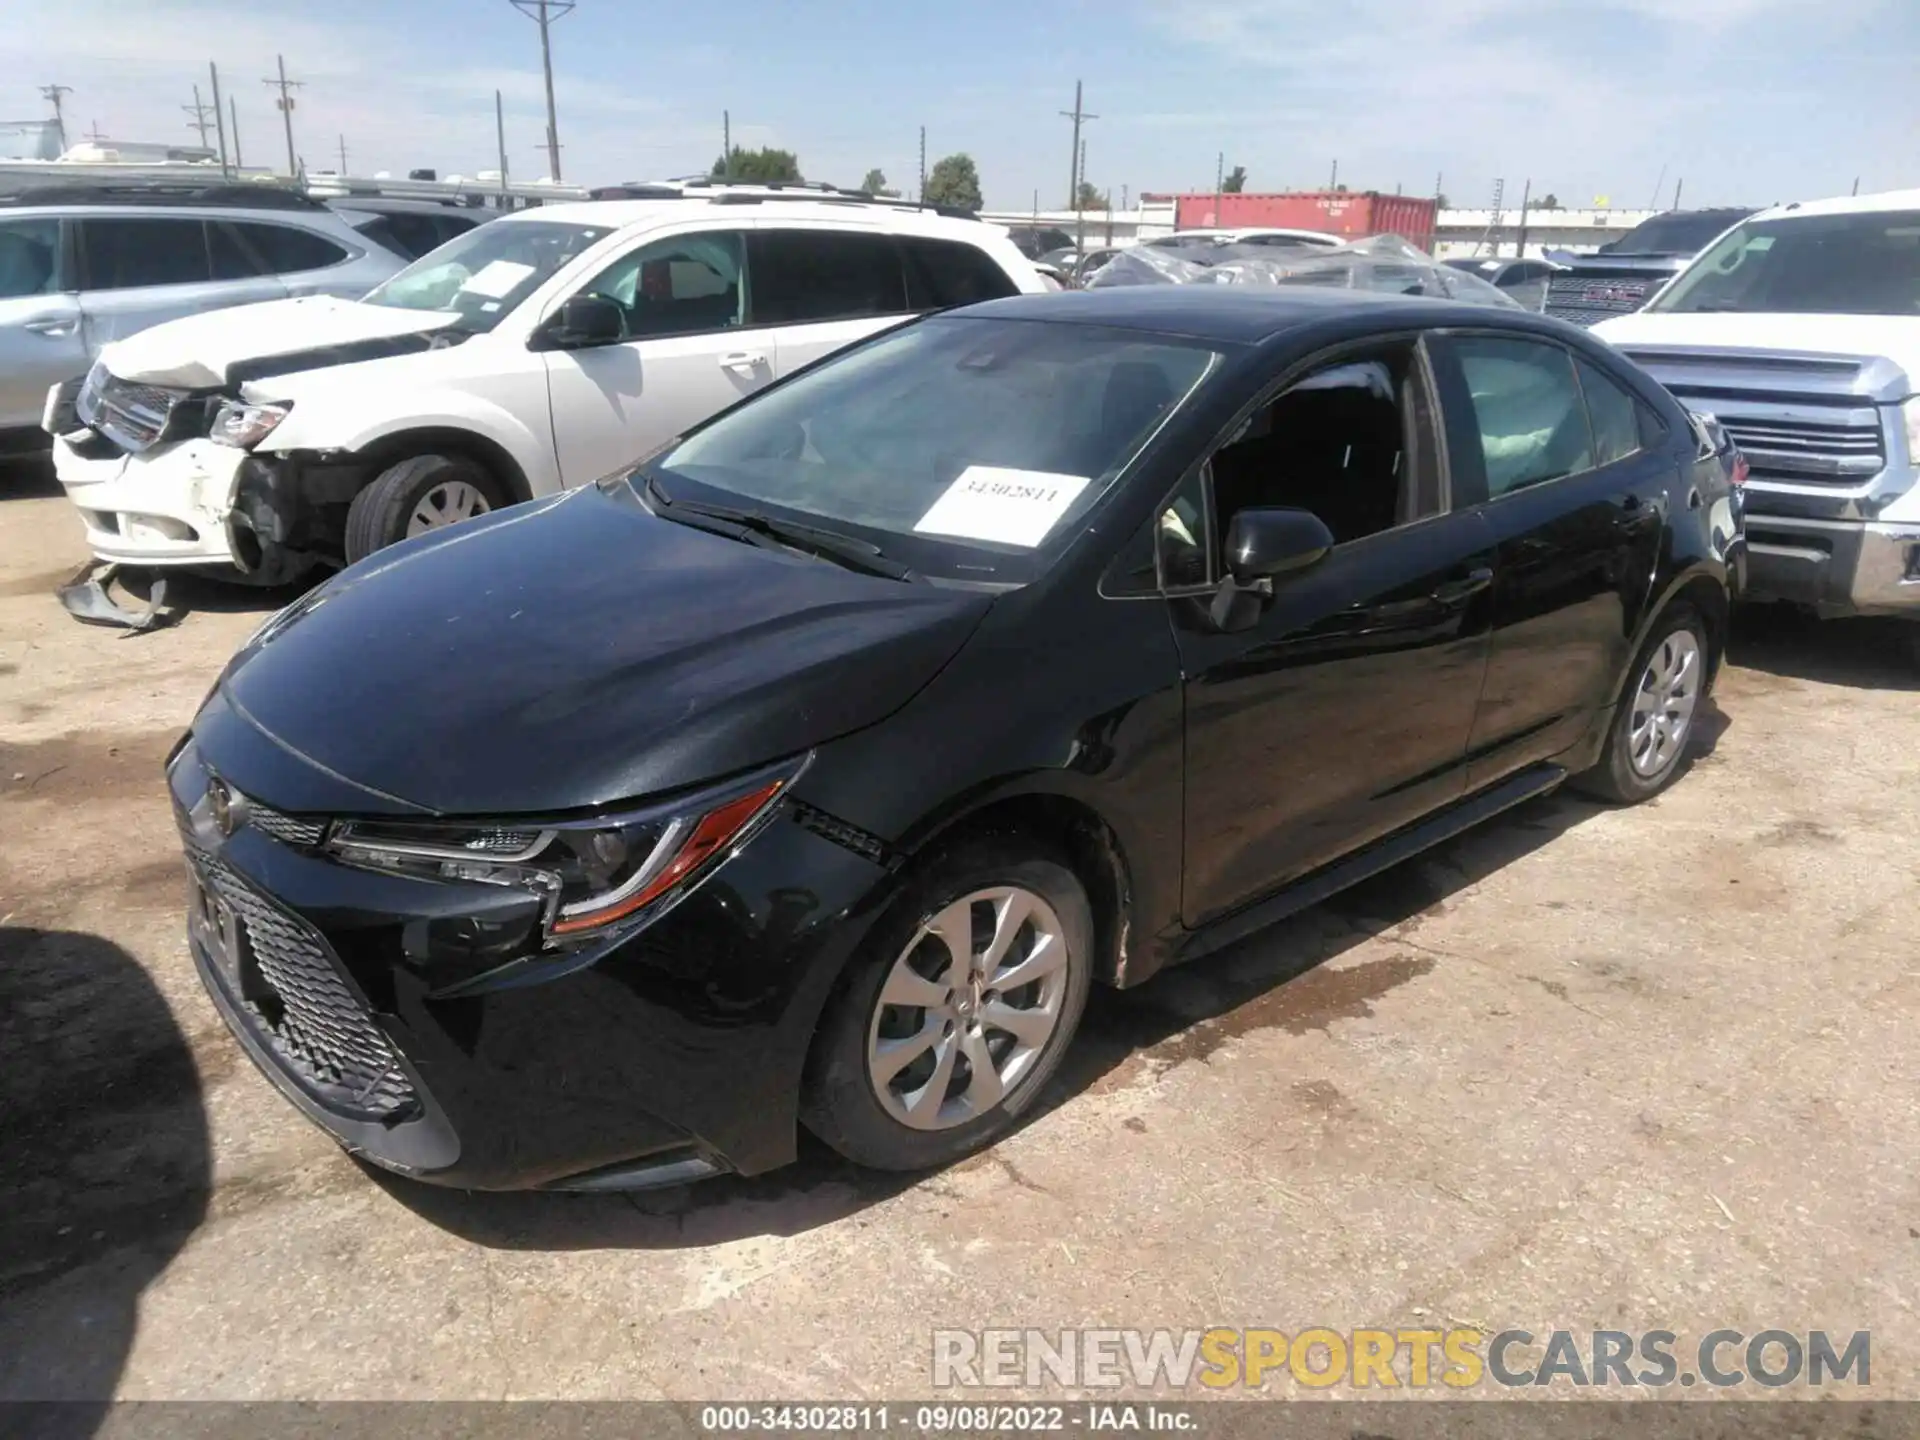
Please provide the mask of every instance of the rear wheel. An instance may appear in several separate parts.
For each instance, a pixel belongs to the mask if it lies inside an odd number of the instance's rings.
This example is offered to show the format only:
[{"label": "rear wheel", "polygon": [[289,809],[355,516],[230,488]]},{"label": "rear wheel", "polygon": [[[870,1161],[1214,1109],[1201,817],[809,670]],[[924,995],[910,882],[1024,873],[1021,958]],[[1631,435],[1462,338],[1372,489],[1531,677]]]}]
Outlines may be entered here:
[{"label": "rear wheel", "polygon": [[408,458],[388,468],[355,496],[348,513],[345,536],[346,559],[352,564],[398,541],[484,514],[508,502],[503,486],[485,467],[462,456],[430,454]]},{"label": "rear wheel", "polygon": [[912,884],[879,925],[831,1007],[815,1046],[804,1107],[810,1129],[847,1158],[870,1167],[902,1171],[941,1165],[984,1147],[1011,1129],[1056,1070],[1080,1021],[1090,984],[1093,926],[1085,890],[1066,866],[1006,844],[976,843],[953,851]]},{"label": "rear wheel", "polygon": [[1680,605],[1666,612],[1636,657],[1598,764],[1574,780],[1579,787],[1600,798],[1623,804],[1638,803],[1664,790],[1678,776],[1708,679],[1709,643],[1704,622],[1692,606]]}]

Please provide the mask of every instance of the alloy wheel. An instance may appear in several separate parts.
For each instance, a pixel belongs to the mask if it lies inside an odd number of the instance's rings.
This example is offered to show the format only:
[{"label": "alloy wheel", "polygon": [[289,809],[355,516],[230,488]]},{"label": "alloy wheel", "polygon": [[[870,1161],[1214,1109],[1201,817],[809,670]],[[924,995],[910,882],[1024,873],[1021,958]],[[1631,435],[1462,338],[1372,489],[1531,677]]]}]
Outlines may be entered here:
[{"label": "alloy wheel", "polygon": [[870,1084],[890,1117],[919,1130],[945,1130],[981,1117],[1015,1091],[1032,1072],[1059,1026],[1071,958],[1062,922],[1047,901],[1028,889],[1008,886],[975,890],[926,917],[886,974],[869,1026],[866,1062]]},{"label": "alloy wheel", "polygon": [[448,480],[430,489],[416,505],[408,521],[406,535],[410,538],[431,530],[460,522],[488,512],[491,508],[486,496],[474,485],[464,480]]},{"label": "alloy wheel", "polygon": [[1699,641],[1691,629],[1678,629],[1664,638],[1653,650],[1637,684],[1629,721],[1628,755],[1635,773],[1647,780],[1663,774],[1684,749],[1698,702],[1703,668]]}]

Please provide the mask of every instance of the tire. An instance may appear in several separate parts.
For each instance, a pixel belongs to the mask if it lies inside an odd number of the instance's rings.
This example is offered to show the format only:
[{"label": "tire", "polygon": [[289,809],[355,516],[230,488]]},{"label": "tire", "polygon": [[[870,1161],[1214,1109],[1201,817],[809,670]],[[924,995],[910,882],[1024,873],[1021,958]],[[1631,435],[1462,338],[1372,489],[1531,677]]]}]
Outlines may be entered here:
[{"label": "tire", "polygon": [[[1705,622],[1691,605],[1681,604],[1670,608],[1659,620],[1633,661],[1598,763],[1570,783],[1596,798],[1617,804],[1636,804],[1651,798],[1670,786],[1680,773],[1705,694],[1711,650]],[[1689,665],[1690,682],[1677,731],[1672,717],[1677,698],[1671,692],[1678,665]],[[1666,715],[1666,724],[1635,727],[1639,715]],[[1668,706],[1649,706],[1646,701],[1658,699],[1662,690],[1668,691]]]},{"label": "tire", "polygon": [[[1055,1074],[1081,1019],[1090,986],[1094,929],[1085,890],[1069,868],[1008,838],[968,842],[948,852],[912,881],[883,917],[840,984],[813,1046],[803,1095],[802,1118],[819,1138],[850,1161],[880,1170],[913,1170],[940,1166],[986,1147],[1011,1130]],[[966,898],[989,893],[970,905],[968,980],[953,1003],[914,1005],[882,1001],[956,991],[941,977],[951,963],[952,950],[930,927]],[[995,973],[1005,975],[1046,954],[1060,954],[1060,964],[1004,995],[972,979],[1010,902],[1024,906],[1025,918],[1011,932]],[[994,1023],[1023,1011],[1022,1037]],[[984,1054],[994,1071],[992,1081],[981,1080],[973,1057]],[[887,1079],[875,1076],[889,1061],[899,1066]],[[1041,1017],[1049,1015],[1052,1027],[1041,1037]],[[944,1089],[934,1090],[944,1064]]]},{"label": "tire", "polygon": [[[348,511],[344,541],[346,559],[350,565],[419,531],[414,528],[415,514],[445,487],[467,487],[478,505],[459,518],[469,518],[510,503],[504,486],[486,467],[459,455],[426,454],[402,460],[385,470],[355,496]],[[448,496],[461,497],[457,489]]]}]

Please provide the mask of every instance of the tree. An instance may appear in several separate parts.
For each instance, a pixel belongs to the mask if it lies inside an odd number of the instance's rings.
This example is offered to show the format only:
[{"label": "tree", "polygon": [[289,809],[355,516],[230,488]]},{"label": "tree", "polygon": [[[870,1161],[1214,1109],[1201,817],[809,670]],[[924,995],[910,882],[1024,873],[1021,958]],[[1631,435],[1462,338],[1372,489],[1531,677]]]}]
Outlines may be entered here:
[{"label": "tree", "polygon": [[880,169],[875,168],[868,171],[860,185],[860,190],[872,195],[888,198],[897,198],[900,193],[897,189],[888,188],[885,175]]},{"label": "tree", "polygon": [[1104,210],[1108,208],[1108,197],[1089,182],[1082,180],[1074,203],[1070,208],[1080,211]]},{"label": "tree", "polygon": [[1443,192],[1438,192],[1434,198],[1437,209],[1445,209],[1450,208],[1450,201],[1448,196]]},{"label": "tree", "polygon": [[978,210],[983,203],[979,176],[974,160],[967,153],[958,153],[941,158],[935,163],[928,176],[923,199],[926,203],[948,206],[966,210]]},{"label": "tree", "polygon": [[712,178],[748,183],[797,182],[803,178],[797,157],[793,152],[769,147],[750,151],[736,145],[732,151],[731,174],[725,155],[715,162],[711,172]]},{"label": "tree", "polygon": [[1225,177],[1221,187],[1223,193],[1236,194],[1243,192],[1248,178],[1245,166],[1236,165]]},{"label": "tree", "polygon": [[1541,210],[1558,210],[1563,208],[1556,195],[1550,193],[1544,197],[1531,201],[1530,208]]}]

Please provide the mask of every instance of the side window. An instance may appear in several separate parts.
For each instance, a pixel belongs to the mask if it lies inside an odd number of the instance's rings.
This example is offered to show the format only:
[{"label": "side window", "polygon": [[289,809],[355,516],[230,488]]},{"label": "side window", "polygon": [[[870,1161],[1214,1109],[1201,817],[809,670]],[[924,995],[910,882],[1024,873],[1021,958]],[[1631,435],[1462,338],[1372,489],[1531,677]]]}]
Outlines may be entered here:
[{"label": "side window", "polygon": [[51,218],[23,220],[0,223],[0,299],[34,296],[53,293],[57,289],[59,244],[59,221]]},{"label": "side window", "polygon": [[1452,343],[1471,398],[1490,497],[1593,468],[1593,442],[1570,354],[1559,346],[1527,340],[1485,337],[1460,337]]},{"label": "side window", "polygon": [[1584,359],[1576,362],[1591,425],[1596,464],[1606,465],[1627,457],[1641,450],[1638,402],[1617,383]]},{"label": "side window", "polygon": [[248,246],[259,255],[268,273],[281,274],[319,269],[334,265],[350,258],[348,251],[325,237],[291,226],[251,222],[236,222],[235,226]]},{"label": "side window", "polygon": [[1211,458],[1214,534],[1223,538],[1235,512],[1252,507],[1301,508],[1317,514],[1341,544],[1357,540],[1418,518],[1439,508],[1431,417],[1413,343],[1407,340],[1353,353],[1313,370],[1254,413]]},{"label": "side window", "polygon": [[909,313],[900,255],[891,236],[855,231],[805,230],[769,230],[750,233],[752,318],[755,325],[799,324]]},{"label": "side window", "polygon": [[897,242],[906,265],[907,306],[914,311],[949,308],[1018,294],[1016,285],[993,259],[977,247],[960,242],[902,236]]},{"label": "side window", "polygon": [[578,292],[610,299],[623,309],[626,338],[633,340],[715,332],[741,325],[744,298],[742,240],[737,232],[707,232],[652,242],[617,259]]},{"label": "side window", "polygon": [[85,288],[97,291],[207,282],[212,276],[205,227],[200,219],[144,218],[90,218],[80,221],[82,261]]},{"label": "side window", "polygon": [[208,222],[207,235],[213,280],[235,280],[255,277],[262,273],[260,266],[239,240],[231,226],[222,222]]}]

